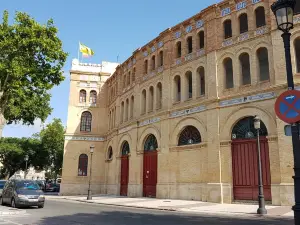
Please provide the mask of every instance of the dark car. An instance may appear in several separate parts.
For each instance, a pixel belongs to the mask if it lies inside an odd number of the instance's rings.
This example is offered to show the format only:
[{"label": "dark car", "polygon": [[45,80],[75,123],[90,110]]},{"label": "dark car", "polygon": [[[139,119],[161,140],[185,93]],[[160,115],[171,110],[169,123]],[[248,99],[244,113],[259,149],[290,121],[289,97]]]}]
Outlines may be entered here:
[{"label": "dark car", "polygon": [[46,191],[49,192],[59,192],[60,190],[60,184],[56,183],[50,183],[46,184]]},{"label": "dark car", "polygon": [[1,205],[5,204],[9,204],[10,205],[14,208],[16,208],[24,206],[38,206],[38,208],[44,208],[45,198],[43,191],[40,188],[36,181],[32,180],[9,180],[5,185],[0,199],[0,203]]},{"label": "dark car", "polygon": [[0,196],[1,198],[3,188],[4,188],[6,181],[7,180],[0,180]]},{"label": "dark car", "polygon": [[45,180],[36,180],[37,184],[41,187],[39,188],[45,192],[46,190],[46,184]]}]

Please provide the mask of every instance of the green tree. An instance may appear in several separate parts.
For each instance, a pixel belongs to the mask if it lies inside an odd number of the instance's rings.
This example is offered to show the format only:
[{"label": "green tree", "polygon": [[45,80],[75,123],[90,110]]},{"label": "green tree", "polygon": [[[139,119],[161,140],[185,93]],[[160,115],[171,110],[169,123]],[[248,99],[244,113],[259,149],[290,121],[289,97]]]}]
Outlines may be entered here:
[{"label": "green tree", "polygon": [[48,161],[49,168],[52,173],[54,174],[55,178],[59,175],[61,174],[62,165],[63,161],[64,145],[64,128],[62,123],[60,119],[54,119],[52,123],[48,124],[47,127],[40,132],[40,138],[44,152],[48,152],[49,156]]},{"label": "green tree", "polygon": [[62,48],[62,43],[57,35],[58,29],[55,27],[52,19],[48,20],[46,24],[42,25],[37,22],[27,14],[22,12],[16,12],[14,24],[8,24],[8,12],[4,11],[3,16],[3,20],[0,24],[0,112],[6,120],[8,124],[22,121],[23,124],[33,124],[35,119],[40,118],[43,122],[48,116],[52,110],[49,103],[51,95],[48,91],[55,85],[59,85],[64,79],[62,68],[66,62],[67,55]]},{"label": "green tree", "polygon": [[0,161],[2,165],[1,169],[0,170],[0,178],[6,178],[11,176],[16,172],[21,169],[25,168],[25,164],[24,157],[25,155],[23,150],[22,147],[20,139],[16,138],[1,138],[0,141]]}]

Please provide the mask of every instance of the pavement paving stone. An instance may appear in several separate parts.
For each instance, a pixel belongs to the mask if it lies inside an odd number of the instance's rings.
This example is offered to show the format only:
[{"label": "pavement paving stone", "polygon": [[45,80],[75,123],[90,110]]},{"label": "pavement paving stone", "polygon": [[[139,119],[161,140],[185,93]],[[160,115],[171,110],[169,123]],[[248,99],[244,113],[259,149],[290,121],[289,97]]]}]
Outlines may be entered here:
[{"label": "pavement paving stone", "polygon": [[[93,196],[92,200],[87,200],[85,196],[56,196],[57,198],[83,202],[94,203],[99,204],[120,206],[137,208],[141,208],[163,210],[197,213],[220,214],[236,214],[253,215],[257,215],[256,211],[258,206],[254,204],[221,204],[205,202],[195,201],[166,199],[144,198],[134,198],[115,196],[95,195],[97,196]],[[293,217],[293,212],[290,206],[277,206],[267,205],[266,208],[268,211],[268,216],[276,216]],[[52,199],[56,197],[51,196]]]}]

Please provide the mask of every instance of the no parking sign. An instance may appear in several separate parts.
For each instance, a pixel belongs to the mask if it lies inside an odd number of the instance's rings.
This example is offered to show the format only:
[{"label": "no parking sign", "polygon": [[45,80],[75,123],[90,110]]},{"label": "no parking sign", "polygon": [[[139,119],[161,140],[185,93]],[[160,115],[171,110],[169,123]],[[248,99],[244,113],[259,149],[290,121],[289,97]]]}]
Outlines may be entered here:
[{"label": "no parking sign", "polygon": [[283,121],[290,124],[295,123],[300,121],[300,91],[294,90],[288,90],[281,94],[277,99],[275,105],[275,111],[277,116]]}]

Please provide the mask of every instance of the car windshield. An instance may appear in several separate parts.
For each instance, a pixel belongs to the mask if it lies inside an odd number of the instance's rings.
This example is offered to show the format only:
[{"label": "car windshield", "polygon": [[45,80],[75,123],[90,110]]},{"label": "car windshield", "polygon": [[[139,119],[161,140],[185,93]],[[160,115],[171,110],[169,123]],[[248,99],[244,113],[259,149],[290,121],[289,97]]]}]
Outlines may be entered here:
[{"label": "car windshield", "polygon": [[5,184],[5,181],[0,181],[0,189],[3,189]]},{"label": "car windshield", "polygon": [[18,181],[16,185],[17,189],[33,190],[39,190],[40,188],[36,182],[32,181]]}]

